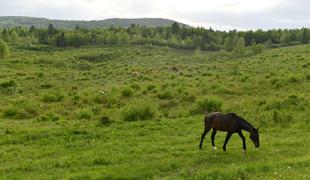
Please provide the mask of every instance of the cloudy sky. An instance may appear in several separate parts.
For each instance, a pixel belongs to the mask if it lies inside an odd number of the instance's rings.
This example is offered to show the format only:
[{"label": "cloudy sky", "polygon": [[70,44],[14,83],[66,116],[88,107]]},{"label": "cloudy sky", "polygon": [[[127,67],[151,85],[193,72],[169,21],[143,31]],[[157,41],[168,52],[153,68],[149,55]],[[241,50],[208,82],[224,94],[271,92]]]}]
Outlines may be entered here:
[{"label": "cloudy sky", "polygon": [[260,29],[291,28],[310,27],[310,1],[304,0],[0,0],[0,16],[23,16],[44,17],[54,19],[77,20],[95,20],[111,18],[130,18],[153,17],[167,18],[186,23],[193,26],[202,26],[207,28],[211,27],[215,29],[225,30],[232,29],[244,30],[249,29]]}]

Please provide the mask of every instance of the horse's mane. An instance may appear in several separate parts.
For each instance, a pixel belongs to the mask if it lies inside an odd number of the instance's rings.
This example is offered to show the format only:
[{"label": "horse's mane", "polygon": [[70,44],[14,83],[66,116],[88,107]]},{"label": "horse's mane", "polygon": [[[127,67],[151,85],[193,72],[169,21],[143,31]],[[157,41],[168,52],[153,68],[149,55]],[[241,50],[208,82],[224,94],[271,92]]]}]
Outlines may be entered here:
[{"label": "horse's mane", "polygon": [[242,118],[236,115],[236,116],[238,119],[240,123],[240,124],[243,128],[245,130],[251,132],[254,128],[255,130],[254,126],[249,123],[249,122]]}]

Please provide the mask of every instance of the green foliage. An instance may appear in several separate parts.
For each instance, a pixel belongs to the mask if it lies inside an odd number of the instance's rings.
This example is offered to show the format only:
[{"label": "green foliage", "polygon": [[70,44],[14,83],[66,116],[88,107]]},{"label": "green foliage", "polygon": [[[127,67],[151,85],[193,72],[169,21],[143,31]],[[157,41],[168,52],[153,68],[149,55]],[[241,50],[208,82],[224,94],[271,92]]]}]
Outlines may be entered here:
[{"label": "green foliage", "polygon": [[263,49],[263,45],[261,44],[259,44],[253,43],[250,48],[251,48],[252,53],[255,55],[262,53]]},{"label": "green foliage", "polygon": [[289,34],[287,33],[286,33],[282,34],[282,36],[280,38],[280,43],[283,44],[287,44],[291,42],[291,38]]},{"label": "green foliage", "polygon": [[131,104],[126,106],[122,109],[122,119],[125,121],[130,121],[147,120],[151,120],[155,118],[157,113],[157,109],[156,106],[150,103],[144,102],[136,102],[135,104]]},{"label": "green foliage", "polygon": [[196,104],[193,110],[192,111],[193,114],[203,114],[212,112],[216,112],[221,111],[222,103],[222,102],[219,98],[215,97],[204,97],[202,98],[197,100]]},{"label": "green foliage", "polygon": [[225,37],[224,47],[226,51],[232,51],[234,47],[233,43],[232,38],[228,37],[226,39]]},{"label": "green foliage", "polygon": [[172,24],[172,33],[176,34],[180,32],[181,29],[180,28],[179,23],[175,22]]},{"label": "green foliage", "polygon": [[4,109],[3,116],[3,117],[17,119],[25,119],[32,118],[37,116],[39,112],[39,107],[37,103],[30,100],[24,98],[20,98],[13,101],[11,105]]},{"label": "green foliage", "polygon": [[38,121],[44,121],[51,122],[49,121],[53,122],[58,121],[60,118],[60,116],[56,113],[50,111],[48,112],[47,113],[42,115],[42,116],[38,118]]},{"label": "green foliage", "polygon": [[52,92],[43,94],[42,99],[43,102],[59,102],[63,100],[64,99],[64,95],[61,93],[57,91],[58,92]]},{"label": "green foliage", "polygon": [[239,39],[234,49],[233,48],[233,53],[237,55],[237,56],[241,56],[244,55],[245,51],[245,41],[243,37],[239,38]]},{"label": "green foliage", "polygon": [[204,57],[203,56],[199,47],[197,47],[195,51],[195,57],[199,60],[200,60]]},{"label": "green foliage", "polygon": [[3,59],[9,56],[9,48],[6,43],[5,41],[4,43],[4,41],[0,39],[0,59]]},{"label": "green foliage", "polygon": [[[261,44],[265,44],[267,48],[282,46],[300,44],[305,44],[309,43],[310,37],[310,30],[306,28],[287,30],[269,30],[265,31],[261,30],[251,31],[214,31],[213,29],[195,28],[190,28],[186,26],[180,27],[180,23],[175,22],[168,20],[147,19],[143,20],[133,20],[133,21],[148,25],[142,26],[131,24],[122,25],[124,22],[132,20],[110,20],[106,24],[102,21],[95,23],[94,21],[90,22],[84,22],[80,25],[78,21],[72,22],[58,21],[56,20],[52,22],[48,20],[35,19],[35,21],[41,22],[34,27],[26,28],[17,28],[3,29],[0,34],[0,38],[7,42],[18,45],[25,48],[31,48],[36,43],[53,45],[59,47],[76,47],[91,45],[111,45],[116,46],[139,45],[154,45],[166,47],[171,47],[179,49],[196,49],[216,51],[220,50],[233,51],[234,49],[235,56],[244,56],[244,47],[249,47],[254,43]],[[9,21],[13,24],[19,23],[8,17],[1,17],[0,19],[6,19],[4,25]],[[121,21],[120,26],[112,23],[114,21]],[[111,28],[93,28],[100,25],[106,27],[113,27]],[[26,21],[27,18],[16,17],[16,20],[20,18]],[[153,23],[145,23],[150,20]],[[158,24],[158,27],[150,24]],[[69,28],[65,25],[70,23]],[[158,22],[166,21],[162,23]],[[56,27],[61,29],[56,29]]]},{"label": "green foliage", "polygon": [[[6,61],[0,61],[0,121],[1,163],[6,165],[0,168],[1,179],[143,179],[256,179],[308,179],[310,158],[309,153],[310,143],[308,133],[310,127],[309,112],[309,59],[310,45],[302,45],[268,49],[255,56],[248,56],[252,51],[252,45],[263,43],[268,37],[264,31],[257,31],[241,33],[233,31],[222,37],[245,37],[246,53],[240,58],[225,50],[209,52],[200,51],[209,61],[204,61],[194,58],[194,50],[183,50],[151,45],[97,46],[74,48],[59,48],[48,45],[32,44],[31,48],[12,44],[12,54]],[[212,151],[208,132],[202,151],[198,149],[199,139],[204,127],[203,119],[206,111],[234,112],[247,120],[256,127],[260,127],[261,148],[256,149],[251,141],[247,140],[247,154],[242,155],[242,143],[238,136],[234,135],[228,144],[228,152]],[[206,48],[221,35],[201,32]],[[153,33],[171,37],[172,33],[159,33],[154,29],[145,28],[142,38],[150,40]],[[103,29],[86,32],[97,41],[105,40],[105,36],[99,38]],[[215,142],[219,149],[224,141],[226,134],[218,131]],[[274,36],[272,46],[277,44],[283,31],[268,32]],[[128,36],[132,33],[142,34],[142,27],[128,28]],[[132,90],[134,95],[123,99],[122,90],[128,88]],[[180,32],[191,42],[191,36],[186,29],[181,28]],[[183,38],[180,34],[173,34],[178,41]],[[45,94],[53,100],[43,101]],[[58,91],[63,99],[58,101]],[[64,30],[66,40],[69,31]],[[80,27],[81,34],[87,31]],[[123,31],[114,26],[114,31]],[[250,135],[244,131],[246,139]],[[15,30],[21,39],[19,30]],[[33,33],[40,30],[34,28]],[[299,41],[299,33],[295,38]],[[199,32],[193,28],[193,33]],[[171,32],[171,25],[167,28]]]},{"label": "green foliage", "polygon": [[78,109],[76,112],[76,115],[78,119],[84,119],[89,120],[93,117],[93,113],[92,110],[91,110],[88,108],[80,108],[82,109]]},{"label": "green foliage", "polygon": [[122,89],[121,92],[122,97],[124,97],[128,98],[133,96],[134,94],[133,90],[129,87],[126,87]]}]

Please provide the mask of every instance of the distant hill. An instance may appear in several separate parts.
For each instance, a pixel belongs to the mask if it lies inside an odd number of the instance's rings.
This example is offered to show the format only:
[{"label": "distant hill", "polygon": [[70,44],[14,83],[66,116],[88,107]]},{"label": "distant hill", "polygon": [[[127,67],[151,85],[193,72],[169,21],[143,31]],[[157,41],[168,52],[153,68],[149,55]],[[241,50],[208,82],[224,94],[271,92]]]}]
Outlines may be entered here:
[{"label": "distant hill", "polygon": [[[86,21],[68,20],[55,20],[44,18],[29,17],[15,16],[0,16],[0,28],[6,28],[22,26],[23,27],[31,27],[32,25],[38,28],[47,28],[49,24],[53,24],[57,28],[66,28],[70,29],[74,28],[78,25],[79,27],[91,29],[94,28],[108,28],[112,25],[116,27],[128,27],[132,24],[138,24],[142,26],[152,27],[165,26],[169,26],[175,21],[167,19],[157,18],[140,18],[136,19],[118,18],[109,19],[101,20]],[[182,23],[179,24],[183,25]]]}]

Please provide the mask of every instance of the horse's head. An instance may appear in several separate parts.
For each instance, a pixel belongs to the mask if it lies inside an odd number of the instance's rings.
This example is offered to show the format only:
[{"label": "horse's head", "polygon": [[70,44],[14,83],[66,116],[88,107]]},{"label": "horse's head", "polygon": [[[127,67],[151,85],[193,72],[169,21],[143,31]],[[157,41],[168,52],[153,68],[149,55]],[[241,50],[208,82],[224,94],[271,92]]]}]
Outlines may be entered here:
[{"label": "horse's head", "polygon": [[259,147],[260,145],[259,140],[259,136],[258,129],[260,128],[255,129],[257,128],[253,128],[250,133],[250,138],[254,144],[256,146],[254,147]]}]

